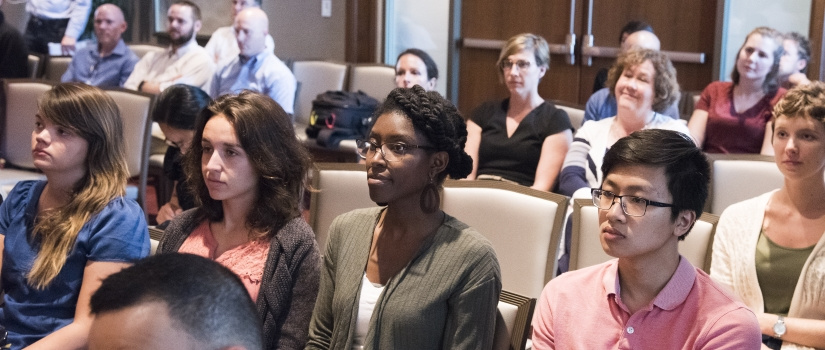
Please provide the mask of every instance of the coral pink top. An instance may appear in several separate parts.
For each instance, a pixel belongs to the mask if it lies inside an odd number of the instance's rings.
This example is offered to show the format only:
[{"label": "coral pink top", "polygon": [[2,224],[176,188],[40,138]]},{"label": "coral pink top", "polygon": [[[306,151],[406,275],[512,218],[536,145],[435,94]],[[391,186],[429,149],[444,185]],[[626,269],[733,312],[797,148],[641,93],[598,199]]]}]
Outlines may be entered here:
[{"label": "coral pink top", "polygon": [[261,239],[247,242],[216,256],[217,243],[210,228],[208,220],[203,220],[192,232],[181,245],[179,252],[193,254],[214,260],[232,271],[239,276],[253,300],[257,300],[258,293],[261,285],[266,259],[269,249],[269,240]]}]

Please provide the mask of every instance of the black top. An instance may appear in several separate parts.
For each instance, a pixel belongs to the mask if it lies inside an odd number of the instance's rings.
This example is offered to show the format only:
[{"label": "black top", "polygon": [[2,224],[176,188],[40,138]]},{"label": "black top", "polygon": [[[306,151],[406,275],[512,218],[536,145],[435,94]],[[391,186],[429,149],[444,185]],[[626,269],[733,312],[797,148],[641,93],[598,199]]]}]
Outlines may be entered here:
[{"label": "black top", "polygon": [[179,205],[184,211],[195,207],[194,197],[189,190],[186,184],[186,177],[182,167],[182,155],[178,147],[168,147],[165,156],[163,164],[164,173],[169,180],[176,181],[175,188]]},{"label": "black top", "polygon": [[19,31],[5,22],[4,14],[0,10],[0,78],[24,78],[28,77],[28,51],[23,37]]},{"label": "black top", "polygon": [[546,101],[530,112],[521,122],[511,137],[507,137],[506,116],[509,103],[509,98],[502,101],[490,101],[483,104],[472,112],[470,119],[482,128],[482,133],[479,151],[478,175],[497,175],[525,186],[532,186],[541,153],[542,144],[547,137],[566,130],[572,130],[572,125],[566,112],[558,108],[552,103]]}]

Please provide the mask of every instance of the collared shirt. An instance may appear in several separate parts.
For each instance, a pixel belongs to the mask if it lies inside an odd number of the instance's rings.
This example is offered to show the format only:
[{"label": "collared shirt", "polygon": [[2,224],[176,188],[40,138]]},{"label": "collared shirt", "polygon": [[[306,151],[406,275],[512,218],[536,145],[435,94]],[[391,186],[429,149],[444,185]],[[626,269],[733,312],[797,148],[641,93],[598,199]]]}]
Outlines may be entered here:
[{"label": "collared shirt", "polygon": [[[617,101],[615,96],[611,95],[608,88],[603,88],[591,95],[586,104],[583,123],[589,120],[600,120],[615,116],[617,113]],[[680,117],[678,106],[679,101],[677,100],[664,111],[660,111],[662,114],[678,120]],[[580,126],[574,126],[578,128]]]},{"label": "collared shirt", "polygon": [[[219,28],[213,33],[205,47],[210,56],[217,65],[221,67],[229,63],[240,54],[240,50],[238,46],[234,28],[233,26],[229,26]],[[265,50],[269,52],[274,52],[275,45],[274,40],[271,35],[267,34],[265,41]]]},{"label": "collared shirt", "polygon": [[229,93],[237,93],[244,89],[248,89],[268,95],[280,105],[288,114],[293,114],[295,97],[297,85],[297,80],[287,66],[274,54],[266,50],[247,59],[239,55],[227,65],[218,69],[211,82],[210,96],[216,98],[221,95]]},{"label": "collared shirt", "polygon": [[142,81],[159,82],[161,91],[174,84],[185,84],[198,87],[207,90],[208,83],[214,72],[214,64],[205,50],[193,39],[175,51],[171,46],[162,52],[149,52],[137,63],[133,72],[124,84],[127,89],[137,90]]},{"label": "collared shirt", "polygon": [[119,87],[123,85],[131,74],[139,58],[121,39],[111,53],[101,58],[97,43],[93,43],[79,50],[72,59],[70,66],[61,78],[61,82],[82,82],[91,85],[101,87]]},{"label": "collared shirt", "polygon": [[680,263],[670,280],[649,305],[631,314],[621,299],[617,260],[566,273],[552,280],[544,289],[537,305],[533,321],[533,349],[761,349],[761,335],[759,325],[753,312],[710,279],[708,275],[693,266],[684,258],[680,256]]},{"label": "collared shirt", "polygon": [[92,0],[27,0],[26,11],[30,14],[37,17],[51,19],[69,19],[64,35],[74,38],[78,38],[85,29],[91,9]]}]

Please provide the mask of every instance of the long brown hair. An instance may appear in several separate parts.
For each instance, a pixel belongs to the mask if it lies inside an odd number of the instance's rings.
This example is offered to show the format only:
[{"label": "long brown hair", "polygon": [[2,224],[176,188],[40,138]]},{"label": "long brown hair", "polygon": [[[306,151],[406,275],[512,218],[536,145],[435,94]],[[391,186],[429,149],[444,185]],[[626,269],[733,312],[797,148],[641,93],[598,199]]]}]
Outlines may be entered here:
[{"label": "long brown hair", "polygon": [[296,137],[290,118],[277,103],[265,95],[246,90],[237,95],[225,95],[220,97],[203,110],[196,124],[196,130],[191,149],[184,158],[184,167],[187,174],[187,185],[195,197],[200,217],[204,217],[211,221],[221,221],[224,215],[221,201],[212,199],[205,184],[202,171],[202,143],[204,127],[211,118],[218,115],[223,115],[233,127],[240,145],[247,154],[249,161],[259,178],[255,202],[246,218],[246,224],[254,230],[249,240],[271,236],[281,228],[290,220],[300,215],[300,203],[311,161],[309,153]]},{"label": "long brown hair", "polygon": [[113,199],[124,195],[128,173],[123,140],[122,121],[117,105],[111,97],[100,89],[83,84],[68,83],[57,85],[42,96],[38,102],[39,115],[44,118],[78,135],[88,143],[88,153],[85,161],[86,173],[74,186],[71,195],[71,201],[64,206],[47,210],[40,214],[33,230],[34,238],[40,240],[40,249],[28,275],[29,284],[38,289],[45,289],[61,271],[82,227],[91,217],[99,212]]}]

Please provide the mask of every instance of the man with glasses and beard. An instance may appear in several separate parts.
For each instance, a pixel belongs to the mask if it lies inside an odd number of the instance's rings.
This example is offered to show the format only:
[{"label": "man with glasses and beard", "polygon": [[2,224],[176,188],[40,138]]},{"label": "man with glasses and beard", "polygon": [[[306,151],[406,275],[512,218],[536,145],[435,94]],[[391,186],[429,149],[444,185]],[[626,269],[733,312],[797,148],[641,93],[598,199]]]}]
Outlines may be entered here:
[{"label": "man with glasses and beard", "polygon": [[758,349],[762,346],[760,328],[754,313],[700,269],[693,266],[678,252],[678,244],[689,232],[700,215],[708,193],[709,169],[706,158],[689,137],[676,131],[649,129],[635,132],[617,141],[606,153],[602,165],[603,179],[599,188],[592,189],[593,204],[599,208],[599,235],[603,251],[617,259],[560,275],[549,282],[540,296],[533,319],[533,349]]},{"label": "man with glasses and beard", "polygon": [[174,84],[185,84],[207,89],[207,85],[215,69],[213,61],[204,48],[198,45],[195,38],[202,25],[201,20],[201,13],[199,7],[190,1],[182,0],[173,3],[167,12],[168,24],[168,32],[171,42],[170,46],[163,52],[151,52],[145,55],[138,63],[124,86],[126,88],[155,94]]}]

